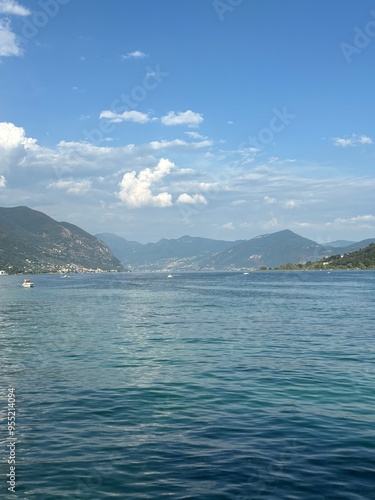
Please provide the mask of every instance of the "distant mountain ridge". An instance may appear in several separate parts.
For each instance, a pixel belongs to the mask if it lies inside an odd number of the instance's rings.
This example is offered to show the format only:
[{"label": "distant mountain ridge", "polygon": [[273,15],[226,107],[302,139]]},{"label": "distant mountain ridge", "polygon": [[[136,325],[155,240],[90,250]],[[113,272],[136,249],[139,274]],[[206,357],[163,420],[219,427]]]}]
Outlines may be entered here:
[{"label": "distant mountain ridge", "polygon": [[54,272],[58,271],[65,272],[72,271],[95,270],[99,269],[104,271],[117,270],[123,270],[121,263],[104,243],[75,225],[65,222],[58,222],[43,213],[23,206],[11,208],[0,208],[0,268],[10,273],[23,272]]},{"label": "distant mountain ridge", "polygon": [[341,242],[333,242],[332,246],[319,244],[287,229],[273,233],[260,235],[248,240],[227,241],[196,237],[186,235],[176,239],[168,239],[164,238],[157,242],[144,244],[134,241],[128,241],[121,237],[112,233],[104,233],[93,236],[82,229],[68,222],[58,222],[41,212],[25,207],[0,208],[0,269],[10,273],[61,272],[97,270],[106,271],[121,271],[125,270],[144,271],[188,271],[255,270],[261,268],[275,268],[286,264],[299,265],[318,261],[323,258],[336,255],[340,256],[366,247],[375,242],[375,238],[353,243],[344,247],[336,246]]},{"label": "distant mountain ridge", "polygon": [[322,245],[301,236],[289,230],[284,230],[274,233],[261,235],[249,240],[227,241],[186,236],[176,239],[163,239],[155,243],[142,244],[137,242],[132,242],[111,233],[104,233],[95,235],[109,246],[113,252],[121,261],[123,265],[135,271],[224,270],[259,269],[260,267],[273,268],[288,263],[303,263],[316,261],[324,257],[339,253],[346,253],[354,246],[360,248],[367,246],[369,239],[341,248],[336,246]]}]

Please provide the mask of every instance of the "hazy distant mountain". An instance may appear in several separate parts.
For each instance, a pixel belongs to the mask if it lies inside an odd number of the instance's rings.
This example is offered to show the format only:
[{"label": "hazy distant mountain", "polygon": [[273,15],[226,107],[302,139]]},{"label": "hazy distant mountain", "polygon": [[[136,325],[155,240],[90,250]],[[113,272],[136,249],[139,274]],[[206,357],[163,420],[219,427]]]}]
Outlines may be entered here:
[{"label": "hazy distant mountain", "polygon": [[203,264],[209,256],[215,255],[243,241],[234,242],[196,237],[184,236],[177,239],[162,239],[155,243],[141,244],[137,242],[132,242],[111,233],[104,233],[95,235],[110,247],[113,252],[121,261],[125,267],[129,266],[136,270],[159,270],[166,269],[170,270],[179,269],[199,270]]},{"label": "hazy distant mountain", "polygon": [[274,233],[258,236],[221,253],[208,261],[207,265],[219,269],[221,268],[226,269],[247,268],[258,269],[262,266],[273,268],[288,262],[295,263],[312,261],[330,253],[327,249],[315,242],[306,238],[300,236],[289,230],[284,230]]},{"label": "hazy distant mountain", "polygon": [[327,247],[331,247],[335,248],[340,247],[346,247],[348,246],[356,243],[355,241],[343,240],[335,240],[337,241],[330,242],[323,245],[323,246]]},{"label": "hazy distant mountain", "polygon": [[129,266],[134,270],[221,270],[250,268],[258,270],[261,266],[274,267],[290,262],[294,263],[312,261],[334,253],[334,249],[328,249],[311,240],[302,237],[288,230],[259,236],[249,240],[230,241],[216,240],[186,236],[176,239],[163,239],[156,243],[141,244],[136,242],[131,242],[110,233],[96,235],[104,241],[121,261],[125,267]]},{"label": "hazy distant mountain", "polygon": [[66,270],[94,269],[111,270],[123,270],[120,262],[106,245],[95,237],[76,226],[66,222],[58,222],[41,212],[23,206],[12,208],[0,208],[0,268],[9,272],[46,272]]},{"label": "hazy distant mountain", "polygon": [[[350,246],[340,247],[340,253],[347,253],[356,251],[364,248],[369,246],[370,244],[375,243],[375,238],[370,238],[372,239],[367,239],[348,245]],[[335,252],[335,253],[339,253],[339,252]]]},{"label": "hazy distant mountain", "polygon": [[99,234],[94,235],[107,245],[118,259],[126,265],[130,263],[133,259],[132,255],[138,255],[144,245],[138,242],[134,241],[129,241],[115,234],[111,233],[103,233]]}]

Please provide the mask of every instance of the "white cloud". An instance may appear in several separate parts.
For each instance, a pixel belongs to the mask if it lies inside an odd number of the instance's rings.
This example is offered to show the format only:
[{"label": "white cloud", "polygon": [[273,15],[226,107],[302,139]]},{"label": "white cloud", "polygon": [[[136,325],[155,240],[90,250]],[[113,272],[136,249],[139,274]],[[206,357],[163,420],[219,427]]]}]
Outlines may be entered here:
[{"label": "white cloud", "polygon": [[264,200],[266,204],[273,204],[277,203],[277,199],[275,198],[270,197],[268,196],[264,196]]},{"label": "white cloud", "polygon": [[342,147],[352,147],[360,144],[364,145],[366,144],[368,145],[373,144],[373,139],[368,136],[363,135],[359,136],[355,134],[351,134],[353,135],[349,138],[334,138],[333,141],[335,146]]},{"label": "white cloud", "polygon": [[195,194],[192,196],[186,193],[180,194],[177,200],[177,203],[182,204],[188,204],[192,205],[203,204],[207,204],[207,201],[203,195],[199,194]]},{"label": "white cloud", "polygon": [[26,8],[19,4],[14,0],[0,0],[0,14],[5,14],[22,16],[26,16],[30,15],[31,12]]},{"label": "white cloud", "polygon": [[55,182],[51,183],[46,187],[51,188],[56,188],[66,190],[66,192],[70,194],[74,194],[78,195],[87,193],[91,188],[91,181],[86,180],[78,181],[59,180]]},{"label": "white cloud", "polygon": [[16,35],[12,31],[10,27],[10,21],[6,19],[0,19],[0,57],[18,56],[22,55],[23,51],[18,42]]},{"label": "white cloud", "polygon": [[358,216],[349,218],[336,218],[334,222],[337,223],[342,224],[346,224],[350,225],[355,224],[364,224],[362,223],[368,224],[375,223],[375,216],[373,215],[362,215]]},{"label": "white cloud", "polygon": [[148,57],[148,54],[138,50],[131,52],[121,56],[123,60],[134,58],[138,59],[140,58],[144,58]]},{"label": "white cloud", "polygon": [[115,113],[109,110],[105,110],[100,113],[99,118],[103,119],[107,119],[111,122],[118,123],[126,121],[136,122],[142,124],[149,122],[151,120],[148,114],[144,113],[134,110],[130,111],[126,111],[122,113]]},{"label": "white cloud", "polygon": [[[0,57],[22,56],[23,52],[16,35],[12,30],[10,20],[6,18],[0,19]],[[30,11],[26,8],[19,4],[14,0],[0,0],[0,14],[23,16],[27,16],[30,15]]]},{"label": "white cloud", "polygon": [[361,144],[373,144],[373,140],[368,136],[361,136],[358,138],[358,142]]},{"label": "white cloud", "polygon": [[151,188],[169,174],[174,164],[167,159],[162,158],[154,170],[147,168],[141,171],[137,175],[136,171],[125,173],[120,184],[120,189],[118,196],[124,205],[135,208],[144,206],[167,207],[172,206],[172,195],[166,192],[162,192],[154,195]]},{"label": "white cloud", "polygon": [[0,177],[0,189],[5,188],[6,186],[6,180],[4,176],[2,174]]},{"label": "white cloud", "polygon": [[196,113],[190,110],[186,110],[188,111],[176,113],[172,111],[167,114],[161,118],[162,123],[167,126],[180,125],[187,125],[191,127],[197,127],[203,122],[204,118],[200,113]]},{"label": "white cloud", "polygon": [[11,123],[5,122],[0,122],[0,148],[9,149],[14,149],[20,146],[22,146],[26,149],[34,147],[36,143],[36,139],[26,138],[25,131],[22,127],[18,127]]},{"label": "white cloud", "polygon": [[235,230],[235,226],[233,222],[231,222],[224,224],[222,227],[223,229],[228,230]]},{"label": "white cloud", "polygon": [[289,199],[283,202],[284,207],[289,209],[298,207],[300,205],[300,201],[299,200]]},{"label": "white cloud", "polygon": [[207,137],[202,135],[197,132],[193,131],[188,131],[184,133],[189,136],[191,138],[197,140],[199,139],[203,140],[207,139]]},{"label": "white cloud", "polygon": [[234,206],[239,206],[245,204],[246,204],[246,200],[242,199],[239,199],[232,202],[233,207]]},{"label": "white cloud", "polygon": [[212,145],[212,142],[207,140],[203,141],[190,143],[180,139],[176,139],[169,141],[164,140],[162,141],[153,141],[149,143],[150,148],[155,150],[168,149],[184,148],[185,149],[199,149],[208,147]]}]

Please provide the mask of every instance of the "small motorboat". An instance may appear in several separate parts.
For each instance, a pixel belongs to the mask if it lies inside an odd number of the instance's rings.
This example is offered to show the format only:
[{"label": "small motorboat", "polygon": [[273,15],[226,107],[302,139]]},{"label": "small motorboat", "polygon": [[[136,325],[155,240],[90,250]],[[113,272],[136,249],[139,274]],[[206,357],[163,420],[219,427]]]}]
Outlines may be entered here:
[{"label": "small motorboat", "polygon": [[172,274],[168,274],[167,278],[173,278],[173,275]]},{"label": "small motorboat", "polygon": [[25,278],[22,284],[22,287],[29,288],[34,287],[34,285],[29,278]]}]

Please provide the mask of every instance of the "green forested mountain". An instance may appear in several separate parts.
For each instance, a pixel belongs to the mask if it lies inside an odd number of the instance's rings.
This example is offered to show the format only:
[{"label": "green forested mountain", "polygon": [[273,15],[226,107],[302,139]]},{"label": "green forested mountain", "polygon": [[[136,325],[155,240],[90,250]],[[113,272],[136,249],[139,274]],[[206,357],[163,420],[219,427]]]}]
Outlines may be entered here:
[{"label": "green forested mountain", "polygon": [[123,270],[121,263],[113,254],[111,250],[100,240],[74,225],[66,222],[58,222],[41,212],[25,207],[17,207],[13,208],[0,208],[0,270],[4,270],[8,273],[26,272],[31,273],[39,272],[72,271],[81,271],[91,269],[100,269],[104,271],[115,270]]},{"label": "green forested mountain", "polygon": [[375,243],[371,243],[369,246],[353,252],[342,254],[333,255],[312,263],[310,262],[304,265],[299,265],[287,264],[280,267],[279,269],[347,269],[375,269]]}]

